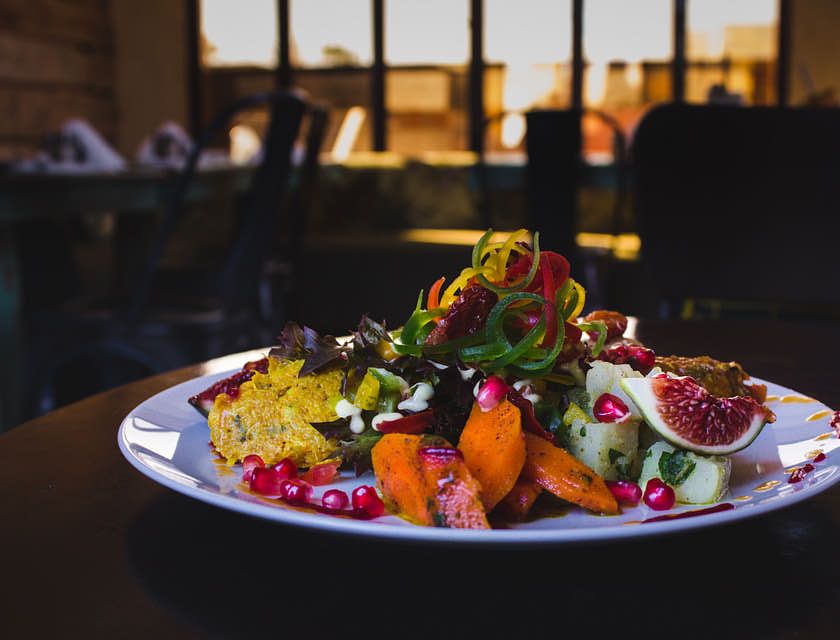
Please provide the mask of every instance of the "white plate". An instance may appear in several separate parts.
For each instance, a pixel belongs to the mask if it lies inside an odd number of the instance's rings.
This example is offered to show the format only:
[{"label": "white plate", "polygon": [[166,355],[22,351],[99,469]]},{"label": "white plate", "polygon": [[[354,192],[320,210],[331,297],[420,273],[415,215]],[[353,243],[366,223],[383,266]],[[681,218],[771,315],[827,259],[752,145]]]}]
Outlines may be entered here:
[{"label": "white plate", "polygon": [[[431,543],[460,544],[522,545],[582,543],[662,534],[731,522],[776,510],[816,495],[840,480],[840,440],[829,425],[831,410],[816,400],[806,398],[792,390],[767,382],[768,406],[776,413],[777,421],[767,426],[749,448],[734,455],[730,491],[721,501],[735,506],[729,510],[661,521],[643,522],[663,514],[643,505],[625,509],[617,516],[596,516],[574,506],[564,515],[494,530],[464,530],[415,526],[390,514],[373,520],[361,520],[290,508],[280,502],[253,495],[240,483],[241,465],[229,468],[212,452],[207,422],[186,400],[234,370],[196,378],[163,391],[140,404],[122,421],[118,436],[119,448],[130,463],[146,476],[175,491],[223,508],[285,524],[331,532]],[[827,459],[814,464],[815,469],[798,483],[788,483],[789,473],[822,451]],[[357,479],[346,473],[340,481],[329,486],[350,492],[358,484],[374,484],[370,472]],[[681,505],[666,513],[678,513],[699,508]],[[316,488],[316,499],[326,488]]]}]

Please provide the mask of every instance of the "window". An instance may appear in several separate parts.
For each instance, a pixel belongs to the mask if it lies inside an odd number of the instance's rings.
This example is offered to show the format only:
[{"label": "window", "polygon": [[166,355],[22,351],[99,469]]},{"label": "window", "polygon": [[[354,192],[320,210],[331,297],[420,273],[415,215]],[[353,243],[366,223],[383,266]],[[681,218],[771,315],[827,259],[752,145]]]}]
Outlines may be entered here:
[{"label": "window", "polygon": [[631,2],[616,2],[612,0],[586,0],[583,5],[583,53],[585,64],[583,87],[583,105],[587,109],[582,122],[584,155],[592,161],[612,159],[612,150],[617,128],[625,137],[630,137],[634,128],[649,106],[658,102],[669,100],[672,94],[670,62],[673,56],[673,0],[635,0]]},{"label": "window", "polygon": [[693,103],[724,102],[751,105],[772,104],[777,101],[775,81],[779,22],[777,0],[704,0],[700,2],[687,2],[687,48],[686,100]]},{"label": "window", "polygon": [[270,69],[276,67],[278,61],[277,54],[277,0],[249,0],[249,11],[243,12],[241,6],[226,0],[202,0],[199,14],[201,41],[200,61],[204,68],[223,67],[259,67]]},{"label": "window", "polygon": [[248,90],[271,88],[282,77],[332,105],[331,122],[324,147],[342,158],[351,152],[385,150],[407,155],[444,151],[470,151],[523,154],[524,112],[530,108],[583,108],[584,153],[589,160],[610,159],[616,130],[630,138],[639,119],[652,104],[673,99],[695,102],[732,101],[744,104],[772,104],[783,100],[784,52],[779,53],[783,0],[527,0],[424,0],[249,0],[247,12],[227,0],[201,0],[202,58],[206,99],[215,104]]},{"label": "window", "polygon": [[484,47],[486,66],[484,77],[484,111],[487,124],[485,140],[486,151],[493,152],[522,149],[525,129],[524,111],[531,108],[567,108],[571,105],[572,0],[535,0],[525,3],[514,3],[507,0],[484,0]]},{"label": "window", "polygon": [[469,6],[467,0],[425,0],[421,2],[402,0],[387,0],[384,4],[384,62],[385,66],[384,95],[387,122],[386,137],[388,150],[407,155],[464,149],[468,148],[467,71],[470,56],[469,35]]}]

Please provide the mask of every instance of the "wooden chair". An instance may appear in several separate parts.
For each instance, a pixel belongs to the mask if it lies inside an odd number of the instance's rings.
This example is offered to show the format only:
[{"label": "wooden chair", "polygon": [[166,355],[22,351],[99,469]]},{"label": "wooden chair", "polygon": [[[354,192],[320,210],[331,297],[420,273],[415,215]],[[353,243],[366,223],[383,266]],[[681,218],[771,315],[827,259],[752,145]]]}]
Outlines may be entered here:
[{"label": "wooden chair", "polygon": [[[305,223],[310,186],[318,169],[318,153],[323,138],[326,108],[311,104],[303,93],[295,91],[274,91],[254,94],[236,102],[219,114],[199,136],[183,171],[177,176],[172,200],[155,231],[139,281],[126,302],[103,310],[33,319],[32,332],[36,335],[29,357],[30,413],[38,414],[74,398],[128,381],[234,351],[262,346],[282,319],[266,315],[283,307],[277,297],[282,288],[274,285],[271,306],[264,305],[268,276],[266,265],[277,255],[276,232],[282,226],[289,246],[295,246]],[[168,269],[161,263],[173,234],[183,220],[184,198],[197,169],[199,157],[216,135],[222,133],[237,113],[260,106],[269,106],[270,118],[261,156],[229,246],[217,262],[181,272]],[[307,118],[311,119],[303,164],[297,169],[292,164],[293,148]],[[283,273],[287,279],[295,277],[292,250],[283,256],[287,263]],[[75,389],[64,393],[58,383],[73,379],[74,368],[77,372]],[[88,386],[77,382],[87,374],[90,378]]]},{"label": "wooden chair", "polygon": [[792,316],[835,314],[840,306],[839,267],[835,257],[840,231],[840,109],[808,108],[666,105],[653,108],[640,122],[631,149],[634,208],[640,234],[643,269],[637,288],[652,290],[650,313],[664,316],[733,313]]}]

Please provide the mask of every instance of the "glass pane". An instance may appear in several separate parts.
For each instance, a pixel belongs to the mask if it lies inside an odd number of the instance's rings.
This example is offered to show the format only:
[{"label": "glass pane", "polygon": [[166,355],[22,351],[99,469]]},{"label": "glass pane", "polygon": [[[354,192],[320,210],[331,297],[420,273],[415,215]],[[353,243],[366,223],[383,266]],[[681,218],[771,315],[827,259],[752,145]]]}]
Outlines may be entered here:
[{"label": "glass pane", "polygon": [[721,102],[740,104],[771,104],[776,102],[775,70],[777,58],[778,0],[704,0],[687,4],[687,49],[686,100],[694,103]]},{"label": "glass pane", "polygon": [[251,66],[274,68],[277,63],[278,24],[276,0],[249,0],[247,11],[243,11],[241,6],[228,0],[201,0],[200,10],[201,56],[202,67]]},{"label": "glass pane", "polygon": [[385,76],[387,118],[386,127],[388,149],[401,154],[414,155],[430,152],[464,150],[468,148],[467,99],[467,71],[465,67],[430,67],[388,69]]},{"label": "glass pane", "polygon": [[426,64],[449,65],[466,65],[469,60],[469,3],[465,0],[425,0],[421,3],[414,0],[384,0],[384,53],[385,63],[389,65],[411,65]]},{"label": "glass pane", "polygon": [[531,108],[567,108],[571,102],[571,0],[532,0],[526,3],[514,3],[507,0],[485,0],[484,15],[485,74],[484,85],[484,109],[488,121],[485,143],[488,152],[512,150],[522,151],[525,127],[523,112]]},{"label": "glass pane", "polygon": [[289,0],[290,38],[290,56],[292,66],[306,68],[321,67],[368,66],[372,64],[372,17],[370,0]]},{"label": "glass pane", "polygon": [[469,22],[469,3],[465,0],[427,0],[421,3],[408,0],[386,0],[384,7],[384,56],[388,69],[385,76],[386,132],[388,150],[408,155],[447,151],[465,150],[468,146],[467,104],[468,100]]},{"label": "glass pane", "polygon": [[584,5],[583,28],[583,49],[586,66],[584,75],[583,100],[588,113],[584,114],[583,129],[584,154],[592,161],[612,159],[617,128],[628,138],[643,115],[653,104],[671,99],[671,59],[673,55],[673,0],[635,0],[631,2],[618,2],[614,0],[585,0]]},{"label": "glass pane", "polygon": [[329,105],[329,118],[322,149],[323,152],[331,153],[335,161],[344,161],[351,152],[371,151],[372,130],[370,96],[370,72],[366,70],[343,69],[339,70],[299,70],[294,72],[294,85],[303,89],[315,100],[322,100]]}]

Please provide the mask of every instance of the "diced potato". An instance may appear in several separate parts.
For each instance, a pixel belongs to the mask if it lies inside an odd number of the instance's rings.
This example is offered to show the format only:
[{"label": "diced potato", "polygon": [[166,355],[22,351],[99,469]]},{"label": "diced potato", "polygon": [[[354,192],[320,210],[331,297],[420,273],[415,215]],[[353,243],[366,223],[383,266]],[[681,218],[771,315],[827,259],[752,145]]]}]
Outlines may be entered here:
[{"label": "diced potato", "polygon": [[[731,467],[730,458],[719,456],[704,456],[675,448],[667,442],[659,441],[649,447],[645,456],[638,484],[644,489],[647,481],[654,477],[659,478],[674,488],[677,503],[704,504],[717,502],[728,489]],[[671,464],[661,464],[663,453],[667,456],[678,456],[670,458]]]},{"label": "diced potato", "polygon": [[601,423],[578,419],[572,422],[569,431],[569,453],[591,468],[606,480],[624,479],[634,476],[638,452],[638,442],[639,420],[628,420],[622,423]]}]

